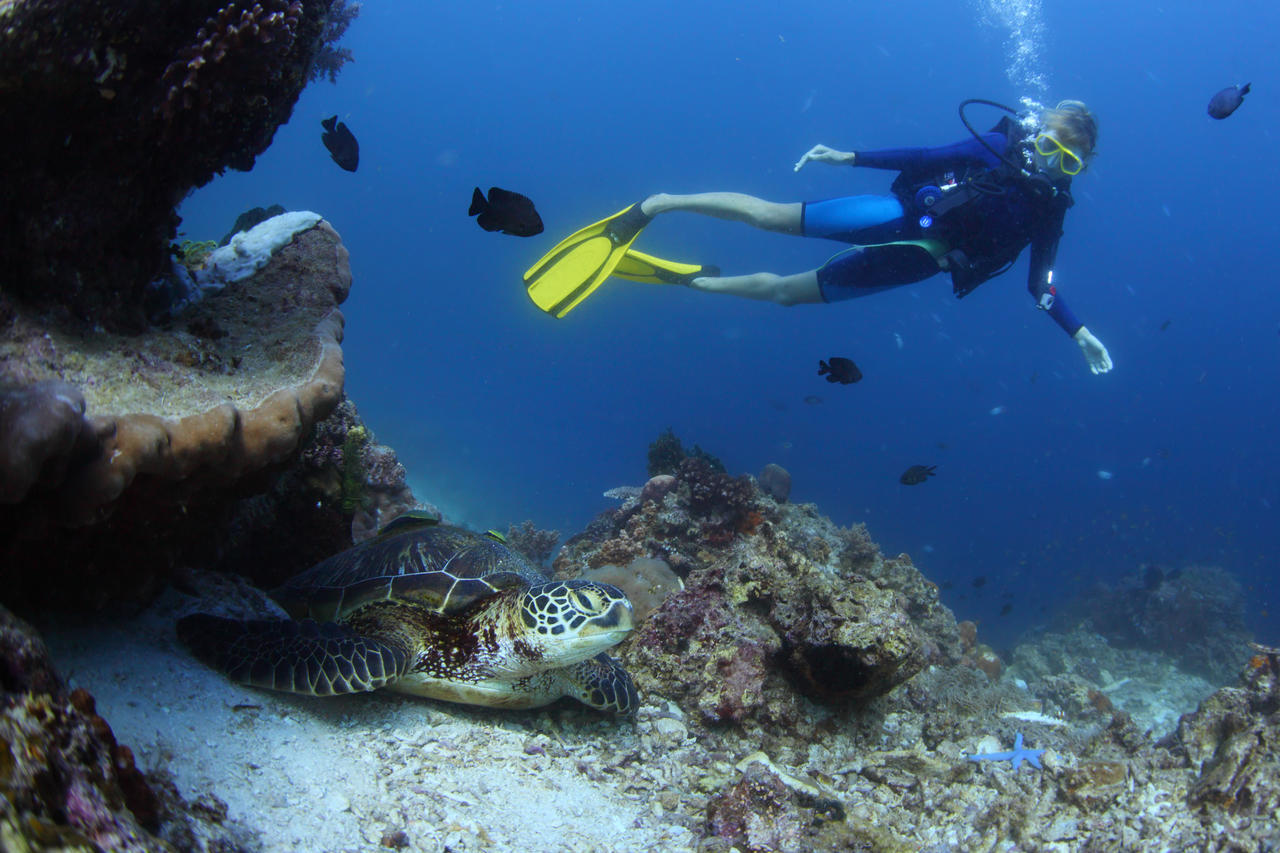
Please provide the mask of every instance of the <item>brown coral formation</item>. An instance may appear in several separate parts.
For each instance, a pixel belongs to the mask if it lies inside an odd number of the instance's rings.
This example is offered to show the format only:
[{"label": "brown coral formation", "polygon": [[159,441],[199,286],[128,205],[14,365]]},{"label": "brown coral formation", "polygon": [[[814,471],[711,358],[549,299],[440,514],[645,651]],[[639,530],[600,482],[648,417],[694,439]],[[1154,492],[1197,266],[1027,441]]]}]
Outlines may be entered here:
[{"label": "brown coral formation", "polygon": [[924,580],[906,558],[883,559],[862,530],[840,531],[805,505],[780,504],[757,489],[749,477],[733,478],[692,456],[681,461],[674,482],[662,490],[647,488],[567,542],[555,564],[562,575],[607,564],[626,565],[637,559],[662,558],[684,580],[684,589],[668,598],[639,627],[621,654],[642,691],[671,698],[704,725],[735,724],[767,733],[811,731],[821,715],[811,713],[812,703],[846,709],[864,706],[920,670],[928,659],[958,658],[954,621],[938,600],[936,587]]},{"label": "brown coral formation", "polygon": [[[344,373],[340,344],[344,319],[336,306],[345,299],[351,282],[347,253],[334,229],[322,221],[276,251],[258,272],[208,295],[164,328],[136,337],[46,329],[27,312],[13,314],[0,347],[0,377],[42,403],[20,407],[25,413],[46,411],[48,397],[30,389],[66,388],[42,383],[70,383],[84,395],[88,420],[73,441],[66,434],[78,406],[63,405],[64,417],[36,417],[52,437],[24,442],[31,452],[25,468],[40,471],[21,501],[0,511],[0,528],[6,533],[3,578],[12,600],[19,600],[31,580],[53,587],[47,566],[60,566],[59,576],[74,566],[81,581],[68,584],[74,590],[98,574],[105,583],[128,585],[128,575],[147,577],[157,570],[136,553],[166,536],[177,548],[195,515],[215,522],[228,500],[270,487],[270,472],[289,462],[315,423],[329,414],[341,399]],[[44,540],[54,525],[91,525],[73,535]],[[191,325],[222,330],[215,338],[190,332]],[[160,564],[172,561],[172,554],[155,557]]]},{"label": "brown coral formation", "polygon": [[244,0],[185,0],[165,4],[163,15],[147,4],[122,4],[100,0],[15,0],[0,7],[0,113],[22,117],[22,130],[0,136],[0,185],[5,186],[6,202],[0,209],[0,253],[6,272],[5,290],[26,302],[78,318],[85,326],[144,329],[143,296],[147,284],[168,267],[168,246],[179,220],[174,211],[185,195],[228,167],[247,170],[272,140],[275,129],[288,119],[319,48],[331,0]]}]

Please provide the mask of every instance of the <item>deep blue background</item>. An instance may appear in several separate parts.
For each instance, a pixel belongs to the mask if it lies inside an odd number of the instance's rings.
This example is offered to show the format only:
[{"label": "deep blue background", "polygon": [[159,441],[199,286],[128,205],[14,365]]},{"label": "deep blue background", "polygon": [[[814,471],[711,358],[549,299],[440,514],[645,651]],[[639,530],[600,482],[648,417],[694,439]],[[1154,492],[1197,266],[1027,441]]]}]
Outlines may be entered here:
[{"label": "deep blue background", "polygon": [[[865,521],[888,554],[907,550],[932,580],[955,583],[946,600],[1004,643],[1088,582],[1131,574],[1141,563],[1225,565],[1248,587],[1253,626],[1275,641],[1277,454],[1280,305],[1276,271],[1280,66],[1274,54],[1278,4],[1173,2],[1133,9],[1105,1],[813,3],[783,11],[777,4],[730,2],[411,3],[371,0],[343,41],[357,56],[334,84],[314,83],[250,174],[229,174],[194,194],[182,208],[185,237],[219,237],[242,209],[274,203],[323,213],[351,249],[355,285],[345,306],[347,389],[380,440],[397,448],[417,494],[469,525],[501,528],[524,519],[571,534],[611,503],[603,490],[644,481],[647,444],[666,428],[722,457],[733,474],[780,462],[794,475],[793,499],[813,502],[840,524]],[[817,141],[846,149],[942,144],[964,137],[955,106],[968,96],[1015,103],[1020,97],[1085,99],[1101,119],[1099,157],[1080,180],[1057,265],[1057,286],[1116,361],[1112,375],[1093,377],[1074,343],[1034,307],[1025,289],[1026,262],[957,303],[944,277],[855,303],[791,308],[614,280],[561,322],[540,313],[523,294],[521,272],[563,235],[655,191],[739,190],[783,202],[886,190],[892,173],[792,163]],[[744,226],[677,213],[657,220],[636,245],[661,256],[717,263],[728,273],[814,269],[841,245],[754,232]],[[473,185],[512,188],[535,199],[548,231],[530,240],[484,232],[465,214]],[[320,143],[320,119],[338,112],[362,142],[359,173],[340,172]],[[1204,112],[1215,90],[1248,79],[1256,89],[1235,117],[1215,123]],[[867,376],[858,386],[829,386],[815,374],[818,359],[852,356]],[[898,474],[912,463],[937,464],[937,476],[918,488],[899,486]]]}]

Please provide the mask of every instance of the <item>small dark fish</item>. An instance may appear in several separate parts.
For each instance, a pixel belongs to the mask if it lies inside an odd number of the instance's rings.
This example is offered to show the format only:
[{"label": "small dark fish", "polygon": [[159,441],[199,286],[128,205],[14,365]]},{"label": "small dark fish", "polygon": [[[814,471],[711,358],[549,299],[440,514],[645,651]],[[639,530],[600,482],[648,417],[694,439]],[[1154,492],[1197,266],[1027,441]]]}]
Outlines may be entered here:
[{"label": "small dark fish", "polygon": [[325,130],[322,134],[322,142],[328,150],[334,162],[346,171],[356,172],[359,161],[359,147],[358,142],[345,123],[339,122],[336,115],[322,121],[322,126]]},{"label": "small dark fish", "polygon": [[858,382],[863,378],[863,374],[852,360],[842,357],[831,357],[828,361],[820,359],[818,375],[826,375],[826,379],[830,383],[850,384]]},{"label": "small dark fish", "polygon": [[928,477],[935,476],[936,465],[913,465],[906,470],[900,477],[900,483],[907,485],[915,485],[925,482]]},{"label": "small dark fish", "polygon": [[1013,608],[1012,604],[1007,603],[1002,606],[999,615],[1003,617],[1008,615],[1012,612]]},{"label": "small dark fish", "polygon": [[817,395],[809,395],[804,398],[803,402],[810,405],[817,405],[823,403],[823,398]]},{"label": "small dark fish", "polygon": [[1224,119],[1229,116],[1241,105],[1244,96],[1250,92],[1251,83],[1246,83],[1236,86],[1230,86],[1220,91],[1212,97],[1207,110],[1209,115],[1215,119]]},{"label": "small dark fish", "polygon": [[1165,331],[1171,325],[1171,320],[1167,319],[1161,323],[1160,328],[1159,326],[1160,331]]},{"label": "small dark fish", "polygon": [[987,582],[986,576],[976,576],[972,581],[972,586],[975,588],[982,588]]},{"label": "small dark fish", "polygon": [[487,201],[479,187],[475,187],[468,215],[474,216],[478,215],[477,222],[485,231],[499,231],[506,234],[527,237],[543,232],[543,223],[532,201],[524,195],[495,187],[490,188]]}]

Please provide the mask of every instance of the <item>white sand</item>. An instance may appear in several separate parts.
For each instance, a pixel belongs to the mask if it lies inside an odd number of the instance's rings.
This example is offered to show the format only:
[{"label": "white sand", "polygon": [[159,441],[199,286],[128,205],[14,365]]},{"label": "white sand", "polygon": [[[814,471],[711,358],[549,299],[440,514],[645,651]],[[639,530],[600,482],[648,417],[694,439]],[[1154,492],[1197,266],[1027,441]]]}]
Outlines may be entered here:
[{"label": "white sand", "polygon": [[212,794],[228,805],[227,825],[249,849],[322,851],[379,850],[385,832],[407,832],[410,850],[629,851],[694,849],[694,811],[664,812],[656,796],[666,786],[685,784],[693,744],[667,719],[660,735],[645,710],[636,722],[621,722],[593,713],[499,712],[385,693],[313,700],[236,686],[192,658],[175,638],[174,621],[193,607],[191,599],[172,590],[139,617],[41,626],[60,673],[92,693],[120,742],[131,747],[142,770],[167,766],[188,801]]}]

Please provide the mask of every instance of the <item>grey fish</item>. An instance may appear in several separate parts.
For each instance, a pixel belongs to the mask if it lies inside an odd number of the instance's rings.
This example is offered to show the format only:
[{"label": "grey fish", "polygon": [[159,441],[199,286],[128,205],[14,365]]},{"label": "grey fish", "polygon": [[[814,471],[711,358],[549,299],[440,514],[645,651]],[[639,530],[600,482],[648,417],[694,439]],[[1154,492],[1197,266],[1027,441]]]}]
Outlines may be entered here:
[{"label": "grey fish", "polygon": [[1210,116],[1215,119],[1224,119],[1229,116],[1241,105],[1244,96],[1250,92],[1251,84],[1246,83],[1241,85],[1227,87],[1213,96],[1209,103],[1207,111]]}]

